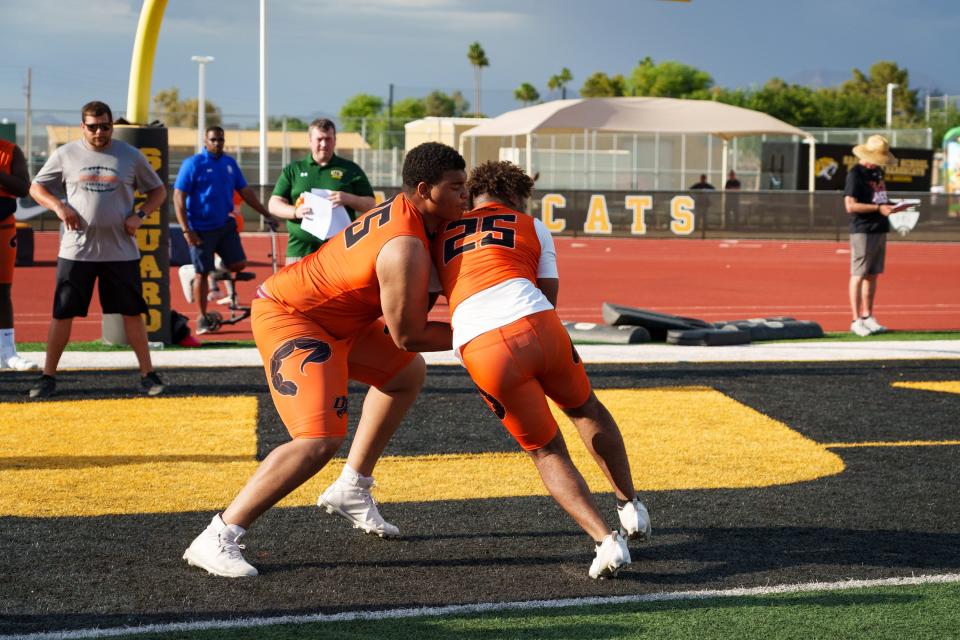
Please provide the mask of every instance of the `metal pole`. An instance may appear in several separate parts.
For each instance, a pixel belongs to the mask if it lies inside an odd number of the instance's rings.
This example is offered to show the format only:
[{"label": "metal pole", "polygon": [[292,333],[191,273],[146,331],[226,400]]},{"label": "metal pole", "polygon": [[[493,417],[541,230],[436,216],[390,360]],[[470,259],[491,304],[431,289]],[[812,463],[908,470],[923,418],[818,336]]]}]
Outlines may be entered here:
[{"label": "metal pole", "polygon": [[266,0],[260,0],[260,19],[259,42],[260,63],[259,72],[259,108],[260,112],[259,135],[259,177],[261,202],[266,202],[266,187],[268,180],[268,157],[267,134],[268,125],[267,108],[267,60],[266,37]]},{"label": "metal pole", "polygon": [[31,105],[32,91],[32,68],[28,67],[27,74],[25,116],[25,133],[24,148],[28,175],[33,178],[32,165],[32,109]]},{"label": "metal pole", "polygon": [[893,105],[893,91],[898,85],[895,83],[888,83],[886,87],[886,128],[890,130],[892,125]]},{"label": "metal pole", "polygon": [[213,56],[192,56],[191,60],[198,63],[199,67],[198,74],[198,108],[196,146],[196,152],[200,153],[203,148],[203,137],[205,133],[206,124],[205,105],[206,101],[205,96],[205,68],[206,64],[214,61]]}]

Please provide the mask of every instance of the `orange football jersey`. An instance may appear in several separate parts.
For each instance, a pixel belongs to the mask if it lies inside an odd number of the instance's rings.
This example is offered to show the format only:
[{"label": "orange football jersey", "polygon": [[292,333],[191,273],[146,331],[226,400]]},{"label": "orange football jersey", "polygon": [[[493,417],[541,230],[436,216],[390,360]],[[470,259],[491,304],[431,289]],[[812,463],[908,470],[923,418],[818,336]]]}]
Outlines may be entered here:
[{"label": "orange football jersey", "polygon": [[458,304],[474,294],[511,279],[524,277],[536,285],[541,246],[532,217],[496,203],[487,203],[466,214],[459,220],[448,222],[433,239],[431,245],[432,257],[452,314]]},{"label": "orange football jersey", "polygon": [[395,237],[409,236],[418,237],[428,251],[429,246],[421,213],[401,194],[360,217],[306,258],[286,267],[266,280],[263,286],[269,297],[284,306],[288,311],[303,314],[323,327],[332,335],[341,339],[357,333],[382,315],[379,283],[376,272],[377,258],[384,245]]}]

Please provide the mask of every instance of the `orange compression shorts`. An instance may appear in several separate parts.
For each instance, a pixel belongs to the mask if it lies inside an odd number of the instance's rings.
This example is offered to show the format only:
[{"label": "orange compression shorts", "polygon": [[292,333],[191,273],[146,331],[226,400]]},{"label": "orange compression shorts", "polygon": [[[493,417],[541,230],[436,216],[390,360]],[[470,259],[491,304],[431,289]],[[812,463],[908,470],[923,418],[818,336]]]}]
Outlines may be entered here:
[{"label": "orange compression shorts", "polygon": [[465,366],[487,403],[520,445],[527,451],[539,449],[549,443],[556,434],[558,426],[547,404],[547,396],[562,408],[576,408],[586,403],[591,392],[591,387],[581,360],[555,311],[549,310],[530,315],[476,337],[462,347],[461,353]]},{"label": "orange compression shorts", "polygon": [[263,362],[273,401],[284,424],[293,438],[343,437],[347,434],[348,380],[352,379],[374,386],[383,386],[412,361],[417,354],[400,350],[385,331],[385,325],[379,320],[370,324],[359,334],[343,339],[334,338],[319,325],[301,314],[288,312],[274,300],[256,297],[252,304],[252,324],[254,337]]},{"label": "orange compression shorts", "polygon": [[6,221],[0,222],[0,284],[12,284],[16,259],[16,222],[12,215]]}]

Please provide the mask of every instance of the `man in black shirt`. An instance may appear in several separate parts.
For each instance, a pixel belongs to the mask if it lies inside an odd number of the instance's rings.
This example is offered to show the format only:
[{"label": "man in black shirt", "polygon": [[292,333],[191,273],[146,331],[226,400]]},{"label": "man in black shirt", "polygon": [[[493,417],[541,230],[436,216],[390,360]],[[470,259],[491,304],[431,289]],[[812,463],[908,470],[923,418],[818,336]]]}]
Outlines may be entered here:
[{"label": "man in black shirt", "polygon": [[850,330],[857,335],[864,336],[887,331],[873,316],[873,307],[879,274],[883,273],[887,234],[890,229],[888,217],[893,211],[886,192],[883,166],[897,162],[889,149],[889,143],[883,136],[873,135],[863,144],[853,147],[853,153],[860,161],[851,168],[847,176],[844,197],[845,210],[850,216],[851,275],[849,283],[849,295],[853,319]]},{"label": "man in black shirt", "polygon": [[704,173],[700,175],[700,180],[689,187],[689,189],[694,190],[715,190],[715,187],[707,181],[707,177]]}]

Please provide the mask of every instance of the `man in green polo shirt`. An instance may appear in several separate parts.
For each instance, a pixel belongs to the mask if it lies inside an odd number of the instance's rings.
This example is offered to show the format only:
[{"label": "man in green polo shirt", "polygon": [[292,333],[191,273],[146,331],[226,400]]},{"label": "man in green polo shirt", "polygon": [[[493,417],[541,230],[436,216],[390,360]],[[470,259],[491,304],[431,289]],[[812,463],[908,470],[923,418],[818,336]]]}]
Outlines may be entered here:
[{"label": "man in green polo shirt", "polygon": [[268,203],[269,212],[273,215],[287,220],[288,239],[285,264],[291,264],[317,250],[324,241],[301,229],[301,220],[311,213],[310,207],[296,204],[300,194],[315,188],[331,190],[329,198],[334,207],[344,206],[351,219],[375,207],[374,193],[367,177],[358,165],[335,154],[336,132],[334,123],[327,119],[315,119],[308,128],[311,156],[291,163],[283,169]]}]

